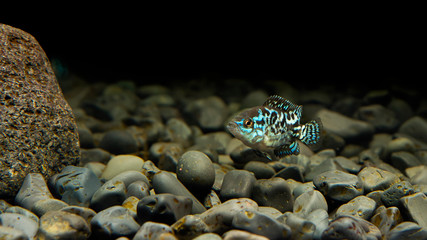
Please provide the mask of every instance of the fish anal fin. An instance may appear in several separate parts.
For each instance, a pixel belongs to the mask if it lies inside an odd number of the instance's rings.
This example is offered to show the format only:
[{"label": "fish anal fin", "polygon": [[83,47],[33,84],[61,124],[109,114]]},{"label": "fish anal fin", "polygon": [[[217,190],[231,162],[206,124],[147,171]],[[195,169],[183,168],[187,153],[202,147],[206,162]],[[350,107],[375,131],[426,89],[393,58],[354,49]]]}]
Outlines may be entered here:
[{"label": "fish anal fin", "polygon": [[298,155],[300,152],[300,150],[298,142],[295,141],[290,144],[280,145],[282,146],[277,147],[274,151],[275,156],[279,158],[284,157],[288,155]]}]

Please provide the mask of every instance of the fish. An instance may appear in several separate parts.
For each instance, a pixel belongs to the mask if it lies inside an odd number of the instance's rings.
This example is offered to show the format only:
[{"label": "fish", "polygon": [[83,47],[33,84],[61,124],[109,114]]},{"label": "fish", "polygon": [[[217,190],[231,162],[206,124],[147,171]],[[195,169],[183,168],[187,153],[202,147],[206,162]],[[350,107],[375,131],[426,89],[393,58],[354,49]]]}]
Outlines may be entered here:
[{"label": "fish", "polygon": [[278,95],[274,95],[267,98],[267,100],[260,106],[253,107],[242,111],[235,116],[227,123],[226,128],[233,136],[241,141],[246,145],[260,152],[270,160],[280,159],[289,155],[298,155],[300,151],[299,141],[307,145],[315,145],[319,144],[321,140],[322,126],[320,119],[315,119],[301,125],[302,106],[295,104],[288,100]]}]

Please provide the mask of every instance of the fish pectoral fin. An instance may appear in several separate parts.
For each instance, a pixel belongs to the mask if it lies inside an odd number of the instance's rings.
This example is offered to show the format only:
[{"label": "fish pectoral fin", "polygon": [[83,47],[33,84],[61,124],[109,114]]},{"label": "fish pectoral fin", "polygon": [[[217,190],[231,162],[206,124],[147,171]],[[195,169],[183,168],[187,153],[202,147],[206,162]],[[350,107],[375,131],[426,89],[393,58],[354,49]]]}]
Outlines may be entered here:
[{"label": "fish pectoral fin", "polygon": [[280,158],[285,156],[295,154],[293,155],[298,155],[300,152],[300,150],[298,142],[295,141],[290,144],[282,145],[278,147],[274,150],[274,154],[278,157]]}]

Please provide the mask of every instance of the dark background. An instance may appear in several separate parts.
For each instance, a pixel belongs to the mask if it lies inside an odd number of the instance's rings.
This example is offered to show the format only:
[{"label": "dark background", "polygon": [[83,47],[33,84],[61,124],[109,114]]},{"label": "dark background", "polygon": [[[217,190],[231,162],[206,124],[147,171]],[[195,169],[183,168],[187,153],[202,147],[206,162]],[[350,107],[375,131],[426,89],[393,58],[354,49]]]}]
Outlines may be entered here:
[{"label": "dark background", "polygon": [[347,23],[315,21],[306,25],[289,25],[239,22],[231,24],[201,23],[170,21],[163,24],[150,22],[130,23],[84,23],[68,22],[60,23],[53,21],[46,23],[31,22],[27,23],[9,22],[5,23],[26,31],[35,36],[49,57],[60,59],[71,71],[91,81],[104,81],[111,82],[124,79],[130,79],[142,84],[151,83],[166,83],[170,81],[184,81],[202,77],[220,83],[222,79],[233,78],[242,78],[256,84],[268,79],[282,79],[298,86],[315,88],[324,85],[337,85],[343,88],[356,85],[367,89],[387,89],[392,85],[419,89],[425,80],[425,57],[422,53],[421,32],[410,30],[398,23],[381,22],[374,24]]}]

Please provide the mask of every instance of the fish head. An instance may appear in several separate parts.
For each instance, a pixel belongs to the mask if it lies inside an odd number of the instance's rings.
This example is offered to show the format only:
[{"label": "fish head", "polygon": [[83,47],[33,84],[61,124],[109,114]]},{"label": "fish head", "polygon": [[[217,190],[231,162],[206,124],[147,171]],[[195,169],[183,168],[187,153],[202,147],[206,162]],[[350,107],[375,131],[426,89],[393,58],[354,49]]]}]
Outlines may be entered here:
[{"label": "fish head", "polygon": [[227,125],[227,130],[235,137],[240,140],[245,144],[252,147],[264,139],[264,134],[263,129],[257,126],[256,120],[260,113],[259,111],[259,107],[255,107],[243,111],[239,113],[234,117],[232,119]]}]

